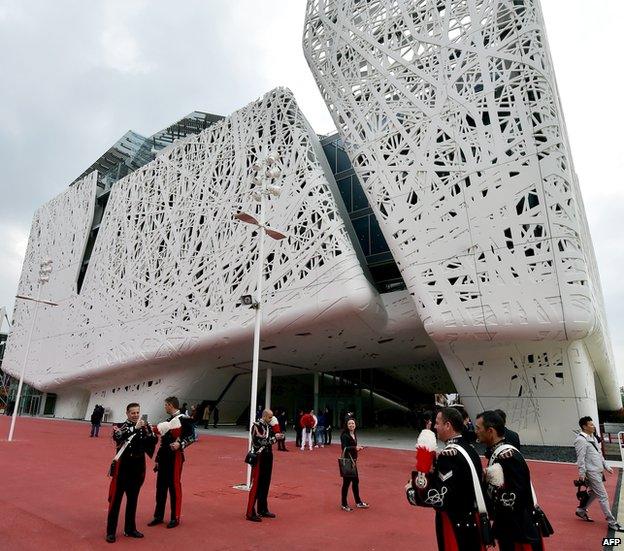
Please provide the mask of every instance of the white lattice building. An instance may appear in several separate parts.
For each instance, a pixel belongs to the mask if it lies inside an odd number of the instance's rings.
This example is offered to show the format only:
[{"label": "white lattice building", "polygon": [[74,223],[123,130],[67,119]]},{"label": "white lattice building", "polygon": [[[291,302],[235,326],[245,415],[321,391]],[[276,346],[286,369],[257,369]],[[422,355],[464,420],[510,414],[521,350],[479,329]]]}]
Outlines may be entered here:
[{"label": "white lattice building", "polygon": [[[83,417],[99,402],[121,418],[126,403],[138,399],[149,414],[160,415],[162,398],[173,393],[190,400],[219,397],[223,417],[235,418],[248,404],[253,311],[240,306],[239,296],[254,293],[258,250],[255,232],[232,218],[238,210],[254,213],[252,164],[273,149],[280,153],[282,195],[269,201],[269,224],[288,235],[282,242],[267,240],[261,366],[279,375],[367,368],[383,371],[417,392],[459,392],[470,413],[501,407],[526,443],[566,444],[579,416],[621,407],[595,259],[572,163],[538,2],[530,0],[308,0],[303,48],[368,202],[407,289],[379,294],[370,261],[376,251],[361,244],[374,227],[355,224],[341,181],[355,187],[354,179],[334,176],[321,145],[287,89],[277,89],[230,116],[161,150],[154,160],[114,183],[102,218],[98,175],[90,172],[36,212],[18,293],[34,295],[40,261],[51,257],[55,266],[43,297],[59,303],[58,307],[41,307],[27,363],[27,382],[58,395],[56,416]],[[33,317],[33,303],[19,301],[2,369],[18,373]],[[139,136],[128,132],[123,139],[141,159],[147,155]]]},{"label": "white lattice building", "polygon": [[[39,389],[58,393],[56,416],[83,417],[97,402],[111,409],[113,417],[122,417],[126,403],[139,398],[145,411],[160,416],[164,397],[173,394],[198,400],[227,390],[226,399],[219,404],[223,415],[235,419],[248,403],[253,310],[241,307],[239,296],[254,293],[258,242],[252,231],[232,218],[238,210],[254,213],[252,164],[273,149],[280,153],[282,196],[269,202],[269,223],[287,234],[287,240],[266,242],[262,367],[272,367],[275,375],[356,367],[402,366],[403,375],[429,373],[421,387],[435,392],[451,385],[431,344],[405,291],[380,296],[369,282],[357,240],[350,238],[336,185],[318,140],[287,89],[278,89],[218,123],[163,150],[155,160],[114,184],[79,293],[78,279],[92,222],[97,188],[96,172],[89,175],[36,211],[18,293],[34,295],[39,263],[48,256],[55,262],[50,282],[44,288],[44,295],[59,303],[58,307],[41,307],[28,359],[27,380]],[[33,303],[18,301],[14,316],[15,322],[3,368],[15,375],[18,371],[33,313]]]},{"label": "white lattice building", "polygon": [[597,415],[596,405],[609,410],[621,407],[617,376],[610,347],[599,280],[578,183],[572,162],[538,0],[309,0],[304,35],[306,57],[429,335],[433,338],[458,391],[471,412],[496,408],[506,409],[510,424],[521,429],[524,440],[537,443],[568,443],[573,423],[582,415]]}]

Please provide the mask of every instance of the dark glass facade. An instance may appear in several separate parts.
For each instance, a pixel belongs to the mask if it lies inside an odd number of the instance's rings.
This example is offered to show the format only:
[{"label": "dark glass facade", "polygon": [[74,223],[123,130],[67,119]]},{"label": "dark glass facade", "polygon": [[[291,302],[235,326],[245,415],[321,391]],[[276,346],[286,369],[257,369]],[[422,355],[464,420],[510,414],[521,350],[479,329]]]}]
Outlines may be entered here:
[{"label": "dark glass facade", "polygon": [[366,260],[375,285],[380,293],[405,289],[406,287],[396,264],[362,187],[351,164],[339,135],[335,134],[321,139],[323,149],[335,178],[339,191],[348,213],[353,229]]}]

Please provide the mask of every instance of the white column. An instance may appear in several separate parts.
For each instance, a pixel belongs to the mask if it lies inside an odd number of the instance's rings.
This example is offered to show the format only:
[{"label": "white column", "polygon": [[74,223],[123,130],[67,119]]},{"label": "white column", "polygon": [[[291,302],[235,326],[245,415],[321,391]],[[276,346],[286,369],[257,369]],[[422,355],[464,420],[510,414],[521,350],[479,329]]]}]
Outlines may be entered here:
[{"label": "white column", "polygon": [[45,404],[47,396],[47,393],[43,392],[41,396],[41,401],[39,407],[39,409],[37,415],[39,416],[43,416],[45,408]]},{"label": "white column", "polygon": [[266,373],[265,401],[265,409],[270,409],[271,405],[272,380],[272,368],[267,368]]},{"label": "white column", "polygon": [[319,373],[315,371],[314,376],[314,410],[318,415],[319,402],[318,398],[319,390]]}]

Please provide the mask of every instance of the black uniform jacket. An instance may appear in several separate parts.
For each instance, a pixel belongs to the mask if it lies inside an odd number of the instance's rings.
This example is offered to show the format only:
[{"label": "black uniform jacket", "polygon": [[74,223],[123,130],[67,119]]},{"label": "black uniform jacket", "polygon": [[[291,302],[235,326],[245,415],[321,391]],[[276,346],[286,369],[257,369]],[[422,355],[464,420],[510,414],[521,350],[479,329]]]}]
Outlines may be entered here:
[{"label": "black uniform jacket", "polygon": [[[178,412],[168,418],[167,421],[171,424],[171,428],[160,438],[160,446],[157,453],[156,461],[160,463],[164,461],[173,461],[176,452],[182,452],[190,445],[195,442],[195,431],[192,419],[186,415]],[[179,450],[171,450],[170,445],[175,442],[179,442],[181,446]]]},{"label": "black uniform jacket", "polygon": [[[532,543],[540,541],[541,537],[534,518],[534,506],[532,494],[529,469],[522,454],[515,450],[503,451],[493,462],[501,465],[504,477],[504,483],[502,487],[496,487],[490,484],[487,485],[487,491],[493,524],[494,536],[500,540],[521,543]],[[506,442],[504,440],[486,451],[486,457],[490,459],[495,449]]]},{"label": "black uniform jacket", "polygon": [[150,427],[146,426],[139,429],[135,429],[135,424],[129,421],[122,423],[114,424],[113,439],[114,440],[118,451],[125,442],[133,435],[135,435],[121,456],[121,466],[129,458],[137,459],[144,458],[145,454],[152,457],[156,446],[157,438],[153,433]]},{"label": "black uniform jacket", "polygon": [[[423,489],[416,488],[414,497],[417,505],[434,508],[438,512],[446,512],[458,536],[465,528],[472,532],[476,527],[476,514],[478,513],[472,476],[469,465],[463,455],[457,451],[446,447],[438,456],[433,473],[427,474],[427,486]],[[460,436],[449,440],[447,444],[456,444],[466,450],[474,466],[478,479],[483,480],[481,462],[475,449]]]},{"label": "black uniform jacket", "polygon": [[272,446],[276,441],[275,433],[273,432],[273,428],[261,418],[253,424],[251,429],[252,443],[252,448],[255,453],[266,454],[272,454]]}]

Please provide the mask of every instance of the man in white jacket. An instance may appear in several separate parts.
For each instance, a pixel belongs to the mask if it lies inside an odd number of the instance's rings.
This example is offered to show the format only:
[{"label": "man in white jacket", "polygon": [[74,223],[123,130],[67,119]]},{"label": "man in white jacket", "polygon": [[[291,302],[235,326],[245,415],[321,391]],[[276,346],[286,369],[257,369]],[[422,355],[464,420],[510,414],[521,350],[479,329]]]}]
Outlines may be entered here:
[{"label": "man in white jacket", "polygon": [[588,516],[587,509],[594,500],[598,499],[603,513],[611,529],[619,531],[623,530],[610,510],[609,499],[603,480],[603,474],[605,470],[611,474],[613,470],[608,466],[600,450],[599,444],[595,436],[595,426],[591,417],[587,416],[578,420],[581,431],[576,438],[574,443],[577,459],[577,464],[579,471],[579,478],[586,481],[589,491],[590,497],[584,508],[577,508],[575,515],[589,523],[593,520]]}]

